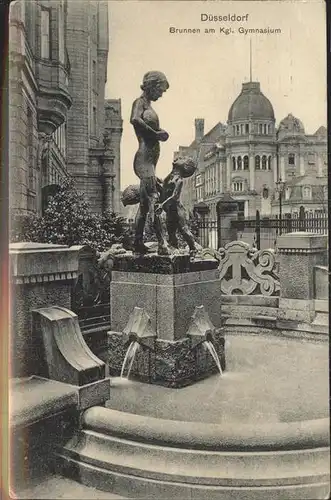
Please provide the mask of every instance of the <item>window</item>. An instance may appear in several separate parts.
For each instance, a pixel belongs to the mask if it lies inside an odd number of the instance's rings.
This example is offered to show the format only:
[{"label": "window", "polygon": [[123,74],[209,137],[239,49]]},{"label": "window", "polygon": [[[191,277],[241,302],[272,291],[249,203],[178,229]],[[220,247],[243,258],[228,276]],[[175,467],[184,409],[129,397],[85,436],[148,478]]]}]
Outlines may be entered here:
[{"label": "window", "polygon": [[295,166],[295,154],[291,153],[288,156],[288,165],[293,166]]},{"label": "window", "polygon": [[268,124],[268,134],[272,133],[271,132],[271,126],[272,125]]},{"label": "window", "polygon": [[267,132],[267,126],[268,125],[264,124],[264,133],[266,136]]},{"label": "window", "polygon": [[262,158],[262,170],[266,170],[267,168],[267,159],[266,155],[263,155]]},{"label": "window", "polygon": [[262,124],[259,124],[259,134],[262,134],[262,130],[263,130]]},{"label": "window", "polygon": [[41,58],[48,59],[50,58],[50,11],[47,9],[42,8],[41,13]]},{"label": "window", "polygon": [[202,180],[201,176],[200,174],[196,176],[196,186],[199,186],[201,184]]},{"label": "window", "polygon": [[92,76],[93,90],[96,91],[97,91],[97,77],[96,62],[97,61],[93,60],[92,71]]},{"label": "window", "polygon": [[249,124],[246,124],[245,127],[245,133],[248,134],[249,134]]},{"label": "window", "polygon": [[303,189],[303,198],[308,199],[312,198],[311,197],[311,187],[309,186],[304,186]]},{"label": "window", "polygon": [[243,183],[242,181],[238,181],[233,183],[233,190],[237,192],[239,192],[243,191]]},{"label": "window", "polygon": [[237,127],[233,126],[233,135],[236,135],[236,128]]},{"label": "window", "polygon": [[202,186],[199,186],[196,190],[197,201],[199,201],[197,202],[203,201],[203,195]]},{"label": "window", "polygon": [[257,155],[255,157],[255,169],[258,170],[260,169],[260,157],[261,156]]},{"label": "window", "polygon": [[96,108],[97,107],[93,106],[92,127],[92,135],[96,136],[96,127],[97,123],[96,112]]},{"label": "window", "polygon": [[268,170],[271,170],[271,161],[272,159],[270,155],[268,157]]},{"label": "window", "polygon": [[34,191],[35,189],[34,165],[33,142],[33,118],[32,111],[28,106],[27,115],[27,150],[28,172],[28,189]]},{"label": "window", "polygon": [[315,164],[315,153],[309,153],[308,156],[308,164]]},{"label": "window", "polygon": [[241,135],[243,135],[244,131],[244,126],[242,123],[240,127],[241,131]]},{"label": "window", "polygon": [[59,60],[63,65],[65,62],[65,58],[64,37],[64,9],[62,0],[59,4],[59,13],[58,22],[59,42]]},{"label": "window", "polygon": [[236,126],[237,131],[237,135],[239,135],[240,131],[239,133],[239,125]]},{"label": "window", "polygon": [[233,169],[234,170],[236,170],[236,158],[234,157],[232,157]]},{"label": "window", "polygon": [[241,156],[238,156],[237,159],[237,170],[242,170],[242,160]]},{"label": "window", "polygon": [[244,170],[248,170],[249,168],[249,159],[247,155],[245,155],[243,160],[244,164]]}]

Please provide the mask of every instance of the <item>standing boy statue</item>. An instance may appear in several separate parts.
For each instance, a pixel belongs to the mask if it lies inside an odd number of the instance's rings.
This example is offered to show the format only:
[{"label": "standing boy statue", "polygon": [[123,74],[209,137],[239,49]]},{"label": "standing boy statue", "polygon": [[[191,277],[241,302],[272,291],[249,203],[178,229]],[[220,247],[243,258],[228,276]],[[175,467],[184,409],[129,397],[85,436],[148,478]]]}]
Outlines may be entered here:
[{"label": "standing boy statue", "polygon": [[148,252],[148,248],[144,245],[143,240],[144,229],[147,215],[150,214],[151,219],[158,242],[158,254],[163,255],[168,255],[169,251],[167,243],[164,238],[160,219],[158,214],[155,213],[155,206],[158,201],[159,196],[158,189],[158,181],[156,177],[155,170],[160,154],[160,141],[166,141],[169,137],[168,133],[160,128],[158,116],[150,104],[160,98],[169,87],[169,84],[164,74],[157,71],[151,71],[145,74],[141,88],[143,92],[141,96],[134,101],[132,108],[131,117],[130,121],[134,128],[136,136],[138,140],[139,146],[134,158],[134,170],[140,181],[140,201],[135,223],[135,232],[134,251],[139,254],[143,254]]}]

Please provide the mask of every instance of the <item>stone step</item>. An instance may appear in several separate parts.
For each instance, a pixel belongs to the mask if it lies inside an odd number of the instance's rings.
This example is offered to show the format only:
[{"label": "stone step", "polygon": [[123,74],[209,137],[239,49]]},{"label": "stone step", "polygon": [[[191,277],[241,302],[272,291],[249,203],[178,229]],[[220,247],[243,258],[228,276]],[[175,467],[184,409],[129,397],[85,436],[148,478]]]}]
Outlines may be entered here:
[{"label": "stone step", "polygon": [[[148,499],[190,499],[194,498],[252,500],[271,498],[275,499],[323,498],[328,492],[330,460],[327,435],[324,430],[324,421],[293,423],[279,423],[273,435],[274,426],[241,426],[237,433],[216,424],[202,424],[198,422],[179,422],[127,414],[104,408],[92,408],[86,412],[82,419],[83,428],[57,452],[58,472],[81,481],[83,484],[129,497]],[[252,448],[245,448],[245,438],[240,446],[242,431]],[[231,449],[231,439],[239,443]],[[258,443],[265,443],[265,452]],[[190,437],[193,446],[187,445]]]},{"label": "stone step", "polygon": [[271,486],[280,481],[284,485],[305,484],[319,482],[327,479],[329,450],[326,448],[290,451],[250,452],[229,452],[185,449],[141,443],[113,436],[109,436],[97,432],[84,430],[72,440],[66,444],[60,454],[62,458],[78,460],[93,466],[115,472],[156,480],[205,485],[249,487]]}]

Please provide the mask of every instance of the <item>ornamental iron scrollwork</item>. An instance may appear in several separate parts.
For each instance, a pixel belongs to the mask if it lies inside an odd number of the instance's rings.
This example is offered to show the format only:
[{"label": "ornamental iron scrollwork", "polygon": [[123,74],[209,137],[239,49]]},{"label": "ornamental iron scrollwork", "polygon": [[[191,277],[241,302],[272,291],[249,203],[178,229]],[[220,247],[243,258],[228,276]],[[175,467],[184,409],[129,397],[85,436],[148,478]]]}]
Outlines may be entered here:
[{"label": "ornamental iron scrollwork", "polygon": [[257,250],[250,247],[247,243],[240,241],[233,241],[218,250],[209,249],[203,249],[202,254],[203,258],[216,258],[219,262],[220,277],[222,294],[228,295],[237,294],[243,294],[247,295],[254,294],[260,294],[266,296],[279,295],[279,281],[276,261],[274,251],[270,249],[266,250]]}]

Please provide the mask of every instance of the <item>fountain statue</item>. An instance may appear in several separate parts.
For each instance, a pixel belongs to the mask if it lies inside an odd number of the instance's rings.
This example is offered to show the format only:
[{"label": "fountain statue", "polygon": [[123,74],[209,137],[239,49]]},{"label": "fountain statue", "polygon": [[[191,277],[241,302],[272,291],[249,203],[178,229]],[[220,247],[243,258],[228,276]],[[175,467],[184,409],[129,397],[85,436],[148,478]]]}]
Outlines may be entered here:
[{"label": "fountain statue", "polygon": [[[225,367],[224,338],[221,327],[220,288],[218,261],[214,258],[205,259],[198,253],[202,249],[189,230],[183,206],[180,201],[184,179],[195,174],[197,165],[193,158],[187,156],[175,158],[172,169],[163,182],[156,177],[155,169],[160,155],[160,141],[166,141],[170,135],[160,128],[158,116],[150,104],[155,101],[170,87],[164,73],[150,70],[143,78],[142,95],[134,101],[130,121],[134,128],[139,145],[133,161],[134,170],[141,184],[128,186],[122,193],[122,204],[127,205],[139,204],[136,219],[133,252],[110,251],[102,260],[111,259],[112,272],[111,291],[111,319],[112,331],[108,332],[109,358],[109,371],[111,375],[119,375],[126,378],[130,376],[144,382],[176,388],[191,384],[214,373],[222,373]],[[143,238],[147,216],[149,216],[157,239],[157,251],[152,251]],[[162,226],[162,212],[164,212],[168,238],[167,242]],[[179,249],[178,234],[189,248]]]},{"label": "fountain statue", "polygon": [[183,238],[188,245],[191,256],[194,256],[196,252],[200,249],[188,227],[186,220],[184,207],[180,202],[180,197],[183,185],[183,179],[190,177],[195,173],[197,166],[195,161],[189,157],[179,157],[174,160],[172,170],[163,183],[160,199],[161,203],[157,206],[156,213],[159,214],[163,209],[166,213],[166,222],[170,246],[178,250],[178,245],[177,232],[180,232]]},{"label": "fountain statue", "polygon": [[155,170],[160,154],[160,147],[159,142],[167,140],[169,136],[167,132],[160,129],[158,116],[152,107],[150,102],[158,100],[169,87],[169,84],[164,74],[157,71],[150,71],[144,75],[143,82],[141,88],[143,92],[141,96],[134,101],[132,108],[131,117],[130,121],[134,128],[139,145],[134,158],[134,171],[140,180],[139,203],[139,207],[136,218],[134,249],[137,254],[144,254],[148,252],[148,248],[144,245],[143,240],[144,229],[148,213],[151,219],[158,242],[158,251],[159,255],[169,255],[169,250],[163,234],[161,222],[159,216],[155,211],[155,206],[158,200],[158,196],[157,180]]}]

